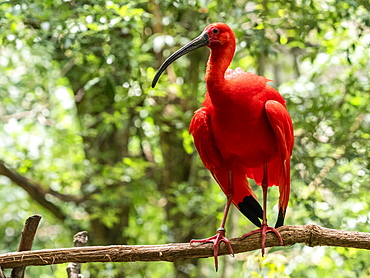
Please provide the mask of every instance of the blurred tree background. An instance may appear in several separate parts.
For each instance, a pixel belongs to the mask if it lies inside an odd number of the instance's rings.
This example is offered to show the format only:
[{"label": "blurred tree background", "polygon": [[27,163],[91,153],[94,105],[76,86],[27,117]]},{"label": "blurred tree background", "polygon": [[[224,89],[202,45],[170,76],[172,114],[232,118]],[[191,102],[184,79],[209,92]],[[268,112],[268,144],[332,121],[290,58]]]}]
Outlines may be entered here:
[{"label": "blurred tree background", "polygon": [[[0,3],[0,161],[0,216],[0,253],[16,251],[25,218],[36,213],[44,215],[32,249],[71,247],[73,234],[81,230],[89,231],[89,245],[128,244],[162,244],[172,242],[184,242],[213,235],[221,219],[225,197],[202,165],[187,130],[193,111],[200,106],[205,92],[204,75],[209,49],[200,49],[177,61],[160,80],[155,90],[150,87],[155,71],[165,58],[200,33],[208,23],[220,21],[230,25],[237,35],[237,52],[231,68],[237,67],[266,76],[285,98],[295,126],[295,147],[292,160],[292,193],[286,224],[295,225],[314,223],[330,228],[370,232],[370,143],[370,3],[366,0],[312,0],[284,1],[157,0],[105,1],[48,0],[20,1],[5,0]],[[258,251],[238,255],[234,258],[222,257],[219,273],[214,272],[213,259],[187,260],[177,262],[84,264],[82,272],[87,277],[370,277],[370,252],[361,250],[296,245],[288,248],[272,248],[263,259]],[[254,229],[253,225],[233,208],[228,224],[228,237],[235,237]],[[65,264],[45,267],[27,267],[27,277],[65,277]],[[273,224],[276,216],[277,190],[273,188],[269,197],[268,217]]]}]

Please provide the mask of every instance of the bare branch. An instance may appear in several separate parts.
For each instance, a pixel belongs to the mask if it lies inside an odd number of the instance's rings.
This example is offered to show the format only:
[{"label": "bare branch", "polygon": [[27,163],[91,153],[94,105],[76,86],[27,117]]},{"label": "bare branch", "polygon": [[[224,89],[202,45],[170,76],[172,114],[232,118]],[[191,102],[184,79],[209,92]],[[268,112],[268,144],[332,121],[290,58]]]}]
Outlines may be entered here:
[{"label": "bare branch", "polygon": [[[95,262],[121,262],[144,261],[167,261],[171,262],[182,259],[199,258],[204,258],[213,256],[213,246],[210,244],[205,244],[194,246],[187,243],[173,243],[175,244],[153,245],[123,245],[101,246],[38,250],[40,251],[17,252],[0,255],[0,266],[7,268],[19,266],[38,265],[49,265],[70,262],[80,263]],[[284,240],[284,246],[290,246],[298,243],[302,243],[311,247],[316,246],[338,246],[365,249],[370,249],[370,233],[365,233],[330,229],[321,227],[317,225],[310,224],[301,226],[285,226],[278,228]],[[260,248],[260,234],[255,234],[243,240],[240,238],[234,238],[230,240],[235,253],[245,252],[255,250]],[[266,247],[279,246],[278,240],[275,235],[268,232],[266,242]],[[228,254],[227,248],[223,243],[220,247],[220,255]]]},{"label": "bare branch", "polygon": [[47,190],[43,188],[40,184],[31,181],[25,177],[24,177],[15,171],[6,166],[4,162],[0,160],[0,175],[6,176],[13,182],[22,188],[36,201],[45,208],[54,214],[59,220],[64,220],[66,217],[58,206],[51,202],[46,199],[46,195],[49,194],[54,196],[58,198],[63,201],[70,202],[79,203],[85,200],[84,198],[72,195],[62,194],[51,189]]},{"label": "bare branch", "polygon": [[[80,278],[83,276],[80,274],[81,270],[81,263],[76,263],[72,262],[67,265],[67,270],[68,278]],[[76,247],[80,247],[85,246],[88,239],[88,233],[85,231],[81,231],[83,232],[78,232],[74,237],[74,246]]]},{"label": "bare branch", "polygon": [[[18,252],[31,250],[36,232],[39,223],[41,219],[41,215],[33,215],[26,220],[22,233],[20,242],[18,250]],[[25,266],[20,266],[14,268],[11,273],[11,277],[14,278],[23,278],[24,276]]]},{"label": "bare branch", "polygon": [[31,250],[36,232],[37,229],[40,221],[42,217],[41,215],[33,215],[26,220],[25,225],[22,231],[20,243],[19,245],[18,252]]}]

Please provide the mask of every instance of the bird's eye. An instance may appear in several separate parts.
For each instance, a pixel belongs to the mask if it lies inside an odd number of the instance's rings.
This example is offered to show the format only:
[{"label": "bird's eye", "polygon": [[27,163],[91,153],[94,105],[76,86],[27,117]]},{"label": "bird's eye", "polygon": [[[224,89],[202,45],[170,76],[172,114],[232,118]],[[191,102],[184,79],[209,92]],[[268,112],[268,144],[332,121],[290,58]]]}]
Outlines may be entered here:
[{"label": "bird's eye", "polygon": [[216,28],[212,30],[212,33],[216,34],[219,33],[219,30]]}]

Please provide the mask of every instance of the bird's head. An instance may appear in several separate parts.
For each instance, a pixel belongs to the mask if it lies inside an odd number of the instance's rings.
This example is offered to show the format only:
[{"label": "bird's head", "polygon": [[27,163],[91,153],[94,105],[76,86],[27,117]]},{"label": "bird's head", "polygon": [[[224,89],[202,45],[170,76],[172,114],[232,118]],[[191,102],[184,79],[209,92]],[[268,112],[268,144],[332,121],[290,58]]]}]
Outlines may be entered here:
[{"label": "bird's head", "polygon": [[235,42],[235,36],[233,32],[230,27],[226,24],[222,23],[214,23],[209,25],[208,25],[203,32],[203,34],[207,34],[208,38],[208,42],[207,46],[212,49],[219,47],[219,46]]},{"label": "bird's head", "polygon": [[160,76],[170,64],[182,56],[194,50],[204,46],[208,46],[209,48],[213,49],[233,43],[235,46],[235,36],[233,32],[230,27],[226,24],[222,23],[214,23],[207,26],[202,33],[202,34],[178,50],[167,58],[160,67],[152,82],[152,87],[154,88]]}]

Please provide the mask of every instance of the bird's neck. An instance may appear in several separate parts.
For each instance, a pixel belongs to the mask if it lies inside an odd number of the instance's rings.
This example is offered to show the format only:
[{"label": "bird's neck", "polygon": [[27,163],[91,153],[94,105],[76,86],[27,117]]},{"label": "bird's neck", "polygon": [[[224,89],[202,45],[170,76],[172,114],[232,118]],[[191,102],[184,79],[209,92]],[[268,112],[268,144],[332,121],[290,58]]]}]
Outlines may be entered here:
[{"label": "bird's neck", "polygon": [[230,44],[225,46],[220,46],[216,48],[211,49],[210,56],[207,65],[206,76],[205,78],[207,86],[207,90],[211,98],[212,99],[216,100],[216,98],[223,98],[222,94],[227,92],[225,85],[226,85],[225,78],[225,72],[230,64],[234,55],[235,49],[235,44]]}]

